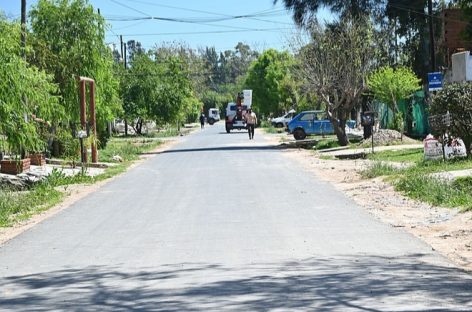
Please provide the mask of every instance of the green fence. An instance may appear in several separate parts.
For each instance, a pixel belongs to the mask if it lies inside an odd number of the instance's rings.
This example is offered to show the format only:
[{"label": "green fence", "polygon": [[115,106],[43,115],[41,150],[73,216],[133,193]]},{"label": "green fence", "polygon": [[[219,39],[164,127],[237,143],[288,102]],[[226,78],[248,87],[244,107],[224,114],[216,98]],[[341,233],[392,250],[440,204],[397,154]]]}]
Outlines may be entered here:
[{"label": "green fence", "polygon": [[[399,101],[398,106],[399,110],[403,113],[406,133],[410,136],[415,137],[424,137],[431,131],[428,123],[427,102],[425,96],[424,91],[418,91],[409,98]],[[380,123],[380,127],[384,129],[390,128],[393,122],[394,114],[392,110],[384,103],[376,102],[374,104],[375,111],[379,112]]]}]

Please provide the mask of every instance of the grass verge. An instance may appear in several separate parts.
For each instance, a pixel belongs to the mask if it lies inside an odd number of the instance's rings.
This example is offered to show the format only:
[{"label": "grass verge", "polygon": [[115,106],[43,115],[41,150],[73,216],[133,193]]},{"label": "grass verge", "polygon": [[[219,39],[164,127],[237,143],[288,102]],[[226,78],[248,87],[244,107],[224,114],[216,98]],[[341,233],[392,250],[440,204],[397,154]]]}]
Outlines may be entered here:
[{"label": "grass verge", "polygon": [[408,162],[413,162],[420,163],[423,159],[423,149],[419,148],[420,149],[408,149],[393,151],[385,151],[377,152],[373,154],[368,154],[368,159],[380,161]]},{"label": "grass verge", "polygon": [[[408,197],[439,206],[459,208],[463,211],[467,211],[472,210],[472,176],[464,177],[449,181],[432,176],[432,173],[457,170],[472,169],[472,159],[455,159],[446,162],[442,161],[416,161],[412,167],[401,169],[397,169],[386,163],[381,161],[376,161],[370,165],[367,169],[361,171],[361,176],[365,178],[372,178],[382,176],[389,176],[396,190]],[[401,158],[411,156],[405,155],[396,155]]]},{"label": "grass verge", "polygon": [[100,160],[106,162],[110,162],[115,154],[123,158],[123,162],[108,168],[101,174],[94,177],[89,176],[85,173],[72,176],[67,176],[59,170],[55,170],[47,179],[25,191],[17,191],[9,189],[0,189],[0,227],[9,227],[22,220],[28,219],[33,215],[46,210],[59,203],[64,198],[64,193],[57,190],[56,187],[77,184],[90,184],[107,179],[124,172],[133,161],[138,159],[141,153],[152,150],[159,146],[162,142],[157,140],[144,138],[114,138],[110,140],[105,149],[99,151]]}]

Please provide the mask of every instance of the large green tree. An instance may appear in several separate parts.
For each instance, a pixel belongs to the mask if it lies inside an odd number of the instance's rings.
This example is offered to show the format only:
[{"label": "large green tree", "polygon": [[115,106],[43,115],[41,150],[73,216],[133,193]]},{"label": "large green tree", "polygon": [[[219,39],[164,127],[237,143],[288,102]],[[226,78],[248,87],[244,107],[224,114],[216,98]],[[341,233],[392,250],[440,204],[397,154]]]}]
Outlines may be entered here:
[{"label": "large green tree", "polygon": [[265,51],[254,61],[249,69],[245,83],[246,87],[253,90],[253,104],[256,110],[260,113],[266,115],[273,113],[278,113],[292,106],[293,102],[292,100],[294,91],[290,82],[293,78],[290,71],[294,64],[294,58],[287,52],[280,52],[274,49],[270,49]]},{"label": "large green tree", "polygon": [[394,68],[390,67],[381,67],[376,71],[369,75],[367,82],[369,89],[375,98],[383,103],[387,104],[391,110],[398,113],[398,102],[412,95],[412,93],[420,89],[420,84],[421,80],[417,78],[413,71],[409,68],[403,67]]},{"label": "large green tree", "polygon": [[0,135],[5,135],[9,150],[18,155],[24,152],[39,151],[44,148],[44,144],[41,140],[38,130],[38,124],[34,116],[49,122],[53,122],[61,116],[61,109],[57,105],[58,99],[55,95],[57,86],[52,82],[52,77],[30,65],[21,57],[20,40],[20,25],[16,23],[10,23],[0,18],[0,71]]},{"label": "large green tree", "polygon": [[78,122],[79,110],[78,86],[76,76],[86,76],[96,80],[96,105],[97,125],[99,133],[103,133],[106,127],[106,121],[113,119],[120,108],[120,101],[118,95],[119,82],[113,74],[113,58],[112,53],[105,43],[105,21],[86,0],[39,0],[30,12],[30,17],[33,34],[32,42],[35,53],[31,54],[30,61],[40,68],[53,75],[55,81],[58,85],[62,105],[68,114],[68,120],[72,122]]}]

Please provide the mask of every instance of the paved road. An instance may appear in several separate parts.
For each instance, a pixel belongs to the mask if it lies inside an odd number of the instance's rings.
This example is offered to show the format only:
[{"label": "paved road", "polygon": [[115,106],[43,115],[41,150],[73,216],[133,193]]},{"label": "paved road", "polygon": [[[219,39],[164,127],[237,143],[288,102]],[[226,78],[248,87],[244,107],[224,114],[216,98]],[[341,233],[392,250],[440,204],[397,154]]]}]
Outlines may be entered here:
[{"label": "paved road", "polygon": [[472,276],[456,269],[446,260],[420,241],[399,229],[392,228],[375,220],[327,183],[321,182],[280,151],[269,148],[259,134],[254,141],[248,141],[246,133],[225,134],[221,123],[185,138],[170,151],[156,156],[103,187],[98,191],[0,247],[0,310],[34,311],[73,310],[126,311],[137,310],[172,311],[472,311]]}]

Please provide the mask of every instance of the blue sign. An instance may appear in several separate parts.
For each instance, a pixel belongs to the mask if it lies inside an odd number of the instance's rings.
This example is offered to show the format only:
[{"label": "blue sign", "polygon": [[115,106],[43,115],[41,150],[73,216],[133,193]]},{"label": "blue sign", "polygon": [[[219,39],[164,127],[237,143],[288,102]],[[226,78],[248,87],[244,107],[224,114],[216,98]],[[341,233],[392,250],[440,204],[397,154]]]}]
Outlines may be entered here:
[{"label": "blue sign", "polygon": [[443,81],[443,77],[442,73],[438,72],[433,72],[435,73],[428,73],[428,87],[429,91],[435,91],[442,90]]}]

